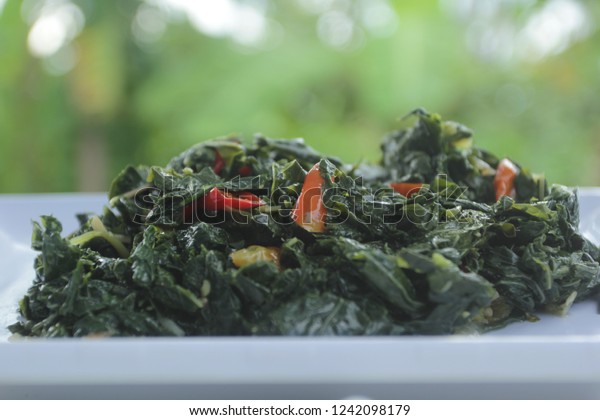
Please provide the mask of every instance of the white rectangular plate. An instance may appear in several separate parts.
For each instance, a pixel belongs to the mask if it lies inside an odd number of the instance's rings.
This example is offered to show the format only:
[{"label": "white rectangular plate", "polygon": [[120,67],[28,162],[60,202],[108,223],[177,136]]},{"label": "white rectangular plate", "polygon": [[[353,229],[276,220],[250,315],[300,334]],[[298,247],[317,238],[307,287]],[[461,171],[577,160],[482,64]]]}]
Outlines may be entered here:
[{"label": "white rectangular plate", "polygon": [[[29,249],[31,222],[42,214],[53,214],[61,220],[67,233],[76,227],[75,214],[79,212],[99,212],[106,201],[104,194],[71,194],[67,195],[0,195],[0,398],[338,398],[357,396],[376,398],[600,398],[600,320],[598,298],[575,304],[566,318],[543,315],[538,323],[518,323],[482,336],[313,338],[263,337],[140,338],[91,340],[87,339],[40,339],[9,343],[6,326],[16,320],[17,303],[32,282],[34,252]],[[600,243],[600,189],[580,189],[581,230],[596,243]]]}]

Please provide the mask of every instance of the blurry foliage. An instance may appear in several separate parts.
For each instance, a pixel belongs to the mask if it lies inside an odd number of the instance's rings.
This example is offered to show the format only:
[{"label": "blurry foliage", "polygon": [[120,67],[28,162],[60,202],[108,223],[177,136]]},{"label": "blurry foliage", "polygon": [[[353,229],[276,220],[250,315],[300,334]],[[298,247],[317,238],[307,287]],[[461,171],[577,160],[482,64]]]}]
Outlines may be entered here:
[{"label": "blurry foliage", "polygon": [[[0,15],[0,192],[44,192],[107,189],[110,179],[127,163],[165,164],[169,158],[192,144],[209,138],[236,133],[250,139],[255,132],[274,137],[301,137],[318,150],[351,161],[378,159],[381,135],[397,126],[397,118],[419,105],[474,128],[478,144],[500,155],[510,155],[534,171],[545,172],[550,181],[573,185],[600,184],[600,77],[600,32],[592,25],[600,15],[598,2],[581,0],[517,1],[392,1],[340,0],[238,1],[257,6],[266,14],[270,29],[265,40],[252,45],[236,40],[236,28],[227,36],[214,37],[199,32],[182,13],[168,14],[159,1],[81,0],[7,0]],[[587,32],[534,60],[510,51],[525,41],[517,37],[548,4],[578,4],[589,18]],[[31,55],[31,29],[40,8],[74,3],[85,18],[85,25],[54,53],[41,58]],[[371,16],[365,7],[376,2],[381,7]],[[480,11],[482,3],[497,5]],[[377,29],[378,20],[388,26]]]}]

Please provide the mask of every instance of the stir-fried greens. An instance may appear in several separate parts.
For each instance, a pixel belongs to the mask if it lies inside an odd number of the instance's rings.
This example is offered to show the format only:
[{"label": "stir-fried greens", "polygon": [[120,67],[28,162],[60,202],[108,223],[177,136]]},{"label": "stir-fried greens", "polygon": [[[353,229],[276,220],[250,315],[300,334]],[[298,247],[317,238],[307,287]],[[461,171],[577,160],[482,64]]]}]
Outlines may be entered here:
[{"label": "stir-fried greens", "polygon": [[600,250],[578,232],[578,204],[575,192],[563,186],[548,187],[545,180],[508,159],[501,159],[472,145],[472,132],[460,124],[442,121],[439,116],[418,109],[404,119],[402,128],[384,137],[381,164],[349,166],[332,157],[325,157],[298,140],[273,140],[258,136],[250,147],[235,139],[219,139],[198,144],[171,160],[167,167],[126,167],[114,180],[109,193],[110,203],[101,215],[80,215],[80,230],[62,238],[60,222],[49,215],[34,223],[33,248],[41,252],[35,262],[36,280],[20,303],[20,319],[9,330],[25,336],[226,335],[288,335],[438,334],[487,331],[517,320],[533,320],[538,310],[565,314],[573,303],[600,289]]}]

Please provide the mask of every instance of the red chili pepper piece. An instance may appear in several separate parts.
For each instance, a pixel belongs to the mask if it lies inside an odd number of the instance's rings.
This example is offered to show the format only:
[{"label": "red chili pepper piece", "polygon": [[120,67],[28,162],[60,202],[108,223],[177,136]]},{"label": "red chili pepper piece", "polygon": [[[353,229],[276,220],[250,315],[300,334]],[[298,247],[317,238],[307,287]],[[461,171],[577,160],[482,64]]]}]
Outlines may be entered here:
[{"label": "red chili pepper piece", "polygon": [[225,166],[225,162],[218,150],[215,150],[215,159],[213,165],[213,170],[215,174],[219,175]]},{"label": "red chili pepper piece", "polygon": [[325,229],[325,221],[327,210],[324,204],[322,194],[322,186],[324,181],[319,171],[319,162],[310,169],[305,178],[302,189],[292,213],[292,219],[301,227],[310,232],[323,232]]},{"label": "red chili pepper piece", "polygon": [[503,196],[509,196],[513,198],[516,196],[516,191],[514,187],[514,181],[520,170],[507,158],[501,160],[496,170],[496,174],[494,180],[494,186],[496,194],[496,200],[499,200]]},{"label": "red chili pepper piece", "polygon": [[246,210],[267,204],[261,198],[249,192],[230,193],[222,191],[215,187],[208,192],[205,196],[186,206],[183,210],[183,214],[184,222],[191,222],[190,218],[198,207],[210,211],[237,211]]},{"label": "red chili pepper piece", "polygon": [[239,174],[242,176],[247,176],[251,175],[252,171],[252,169],[250,166],[246,165],[244,166],[242,166],[239,170]]},{"label": "red chili pepper piece", "polygon": [[390,186],[397,192],[408,198],[415,194],[420,190],[423,185],[422,183],[391,183]]},{"label": "red chili pepper piece", "polygon": [[246,210],[267,204],[256,195],[248,192],[241,192],[234,194],[222,191],[215,187],[206,194],[203,199],[203,208],[210,211],[224,210],[229,211],[235,211]]}]

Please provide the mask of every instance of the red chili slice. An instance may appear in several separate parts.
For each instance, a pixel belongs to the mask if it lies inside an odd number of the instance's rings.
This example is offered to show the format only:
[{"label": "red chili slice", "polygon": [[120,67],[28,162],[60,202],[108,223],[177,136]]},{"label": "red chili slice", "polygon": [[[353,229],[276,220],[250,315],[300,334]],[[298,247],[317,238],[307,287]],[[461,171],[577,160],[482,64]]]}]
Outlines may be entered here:
[{"label": "red chili slice", "polygon": [[423,185],[422,183],[391,183],[390,185],[392,189],[406,197],[409,198],[420,190]]},{"label": "red chili slice", "polygon": [[235,211],[246,210],[267,204],[256,195],[248,192],[240,192],[235,194],[222,191],[215,187],[206,194],[203,199],[203,208],[210,211],[226,210],[227,211]]},{"label": "red chili slice", "polygon": [[185,223],[190,222],[190,218],[193,214],[196,208],[202,208],[209,211],[238,211],[247,210],[267,204],[261,198],[249,192],[228,193],[220,190],[214,186],[205,196],[186,206],[183,210],[183,216]]},{"label": "red chili slice", "polygon": [[239,170],[239,174],[242,176],[247,176],[251,175],[252,171],[252,169],[250,166],[246,165],[244,166],[242,166]]},{"label": "red chili slice", "polygon": [[499,200],[503,196],[509,196],[513,198],[515,197],[516,193],[514,186],[514,181],[520,170],[507,158],[501,160],[496,170],[496,174],[494,180],[494,186],[496,194],[496,200]]},{"label": "red chili slice", "polygon": [[323,232],[325,229],[325,219],[327,214],[327,210],[324,204],[322,194],[322,188],[324,181],[319,171],[319,162],[310,169],[305,178],[302,189],[292,213],[292,219],[301,227],[310,232]]}]

